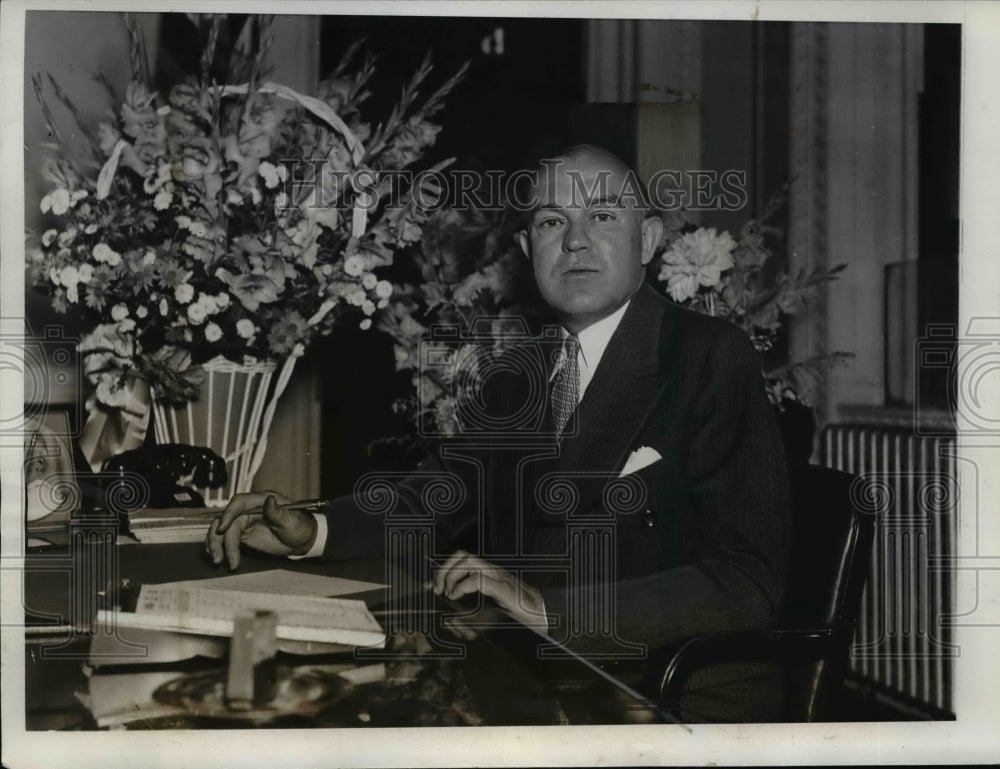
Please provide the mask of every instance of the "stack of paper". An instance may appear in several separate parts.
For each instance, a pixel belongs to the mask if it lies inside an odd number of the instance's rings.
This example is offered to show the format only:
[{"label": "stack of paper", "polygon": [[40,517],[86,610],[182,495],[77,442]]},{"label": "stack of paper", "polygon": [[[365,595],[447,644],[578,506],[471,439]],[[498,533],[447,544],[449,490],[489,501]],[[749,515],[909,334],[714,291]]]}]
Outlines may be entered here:
[{"label": "stack of paper", "polygon": [[201,507],[203,508],[169,508],[165,509],[147,508],[133,511],[128,514],[128,526],[130,534],[141,543],[147,544],[158,543],[191,542],[200,542],[204,540],[208,529],[213,519],[221,515],[222,510],[218,508]]}]

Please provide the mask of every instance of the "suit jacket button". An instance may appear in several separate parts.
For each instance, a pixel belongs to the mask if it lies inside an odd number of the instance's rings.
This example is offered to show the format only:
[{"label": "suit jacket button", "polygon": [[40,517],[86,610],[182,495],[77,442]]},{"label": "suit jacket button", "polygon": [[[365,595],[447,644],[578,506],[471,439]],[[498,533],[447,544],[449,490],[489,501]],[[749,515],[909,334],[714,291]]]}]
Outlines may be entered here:
[{"label": "suit jacket button", "polygon": [[652,528],[655,524],[655,517],[653,513],[650,509],[646,509],[643,514],[643,523],[648,527]]}]

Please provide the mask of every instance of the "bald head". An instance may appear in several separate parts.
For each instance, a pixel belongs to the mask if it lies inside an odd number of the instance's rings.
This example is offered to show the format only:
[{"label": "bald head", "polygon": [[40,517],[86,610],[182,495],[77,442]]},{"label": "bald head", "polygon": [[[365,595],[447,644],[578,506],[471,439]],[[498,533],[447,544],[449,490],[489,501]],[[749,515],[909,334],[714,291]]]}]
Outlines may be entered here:
[{"label": "bald head", "polygon": [[620,158],[607,150],[592,144],[579,144],[568,148],[553,157],[544,159],[540,162],[532,192],[533,211],[557,184],[568,182],[572,205],[588,206],[598,201],[612,202],[633,211],[640,220],[649,214],[650,206],[646,189],[634,170]]}]

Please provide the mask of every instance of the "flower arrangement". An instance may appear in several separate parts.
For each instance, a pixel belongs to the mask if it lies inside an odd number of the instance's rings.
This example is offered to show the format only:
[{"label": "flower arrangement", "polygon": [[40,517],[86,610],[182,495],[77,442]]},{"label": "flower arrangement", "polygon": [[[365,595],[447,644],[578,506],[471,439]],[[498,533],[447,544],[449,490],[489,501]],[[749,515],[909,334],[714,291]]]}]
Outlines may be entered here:
[{"label": "flower arrangement", "polygon": [[[836,279],[847,264],[840,264],[828,270],[778,274],[776,278],[768,278],[763,268],[773,256],[765,241],[767,235],[778,236],[781,231],[766,224],[786,200],[783,189],[766,204],[759,218],[750,220],[743,226],[738,240],[725,230],[693,226],[681,212],[669,212],[663,238],[657,280],[665,285],[666,292],[676,302],[695,311],[722,318],[739,326],[748,334],[758,352],[763,353],[773,348],[784,318],[802,311],[818,298],[818,289],[822,284]],[[828,367],[842,363],[852,357],[850,353],[837,352],[791,363],[765,373],[766,390],[773,404],[781,408],[788,400],[808,404],[816,384]]]},{"label": "flower arrangement", "polygon": [[[197,396],[201,364],[218,356],[237,362],[290,359],[301,354],[314,338],[347,321],[369,328],[377,311],[388,306],[394,287],[379,275],[399,249],[419,241],[428,213],[418,205],[413,185],[402,187],[386,173],[415,166],[434,143],[439,127],[429,121],[462,76],[464,68],[421,101],[418,97],[433,68],[427,58],[408,82],[390,116],[375,127],[361,115],[376,61],[352,45],[313,97],[267,80],[266,58],[271,38],[269,17],[251,16],[230,52],[219,45],[222,16],[203,16],[201,72],[173,86],[164,99],[152,89],[141,34],[126,14],[133,76],[123,96],[103,80],[116,107],[97,127],[89,125],[51,76],[34,75],[34,85],[56,146],[41,172],[51,188],[40,203],[50,226],[33,240],[26,262],[29,282],[49,296],[54,310],[81,316],[83,365],[101,403],[117,408],[128,401],[131,381],[145,380],[159,400],[181,403]],[[70,110],[85,146],[74,151],[63,141],[46,101],[46,89]],[[211,75],[225,70],[225,82]]]}]

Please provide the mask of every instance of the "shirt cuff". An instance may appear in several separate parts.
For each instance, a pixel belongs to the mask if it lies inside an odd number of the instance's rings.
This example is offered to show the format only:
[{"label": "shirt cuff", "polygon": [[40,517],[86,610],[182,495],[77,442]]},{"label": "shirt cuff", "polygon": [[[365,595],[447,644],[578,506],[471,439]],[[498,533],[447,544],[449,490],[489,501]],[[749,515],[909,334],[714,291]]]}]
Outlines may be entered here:
[{"label": "shirt cuff", "polygon": [[316,536],[312,546],[305,554],[297,555],[289,555],[288,558],[295,560],[320,557],[324,552],[328,534],[328,523],[325,515],[312,513],[313,517],[317,525]]}]

